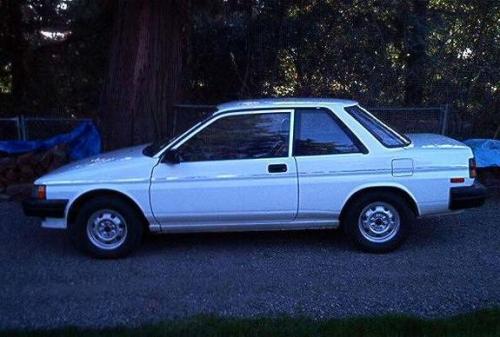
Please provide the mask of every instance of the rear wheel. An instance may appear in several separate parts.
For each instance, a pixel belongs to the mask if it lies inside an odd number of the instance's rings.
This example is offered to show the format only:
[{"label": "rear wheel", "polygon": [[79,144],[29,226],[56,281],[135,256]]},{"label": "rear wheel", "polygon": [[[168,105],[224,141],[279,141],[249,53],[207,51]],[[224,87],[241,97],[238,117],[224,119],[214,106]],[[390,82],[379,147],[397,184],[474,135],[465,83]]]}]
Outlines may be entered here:
[{"label": "rear wheel", "polygon": [[407,236],[414,218],[414,214],[405,201],[394,192],[368,192],[353,202],[349,207],[344,218],[345,222],[344,225],[347,233],[358,247],[365,251],[377,253],[381,253],[391,251],[397,248],[403,243]]},{"label": "rear wheel", "polygon": [[71,238],[74,245],[79,249],[95,257],[102,258],[117,258],[125,256],[132,252],[140,243],[143,233],[142,217],[126,202],[118,198],[101,196],[90,200],[83,204],[78,212],[75,222],[71,224],[69,229]]}]

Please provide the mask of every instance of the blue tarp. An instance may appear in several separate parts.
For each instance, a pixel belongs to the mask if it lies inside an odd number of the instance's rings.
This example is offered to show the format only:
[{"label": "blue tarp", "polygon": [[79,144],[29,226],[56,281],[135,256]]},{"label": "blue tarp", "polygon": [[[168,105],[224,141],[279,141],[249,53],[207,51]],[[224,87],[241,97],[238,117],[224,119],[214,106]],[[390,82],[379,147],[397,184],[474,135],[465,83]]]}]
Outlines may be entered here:
[{"label": "blue tarp", "polygon": [[489,167],[500,167],[500,140],[486,139],[471,139],[463,141],[465,144],[472,148],[476,161],[478,167],[482,168]]},{"label": "blue tarp", "polygon": [[69,133],[61,134],[55,136],[44,140],[22,141],[0,141],[0,151],[9,154],[19,154],[34,151],[46,150],[60,144],[66,144],[69,148],[69,156],[71,160],[79,160],[100,153],[101,149],[101,137],[95,125],[90,121],[84,121]]}]

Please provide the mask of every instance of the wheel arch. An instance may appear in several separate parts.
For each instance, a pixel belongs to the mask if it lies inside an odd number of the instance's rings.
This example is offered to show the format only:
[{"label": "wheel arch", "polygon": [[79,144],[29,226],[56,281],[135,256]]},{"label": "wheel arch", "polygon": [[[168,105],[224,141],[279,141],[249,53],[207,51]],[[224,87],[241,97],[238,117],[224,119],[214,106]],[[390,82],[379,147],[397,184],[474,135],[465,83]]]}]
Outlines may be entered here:
[{"label": "wheel arch", "polygon": [[87,191],[83,193],[74,199],[69,206],[67,213],[67,225],[70,226],[75,220],[78,213],[79,208],[86,202],[96,197],[107,196],[117,198],[129,204],[139,215],[143,221],[144,229],[149,231],[149,223],[144,213],[144,212],[136,201],[125,193],[111,189],[101,188],[103,189],[96,189]]},{"label": "wheel arch", "polygon": [[341,210],[340,217],[339,216],[341,223],[347,211],[352,204],[365,193],[370,192],[378,191],[379,192],[388,192],[393,193],[401,197],[408,205],[413,212],[414,212],[415,216],[419,216],[420,212],[418,205],[414,197],[408,190],[401,186],[393,185],[381,185],[379,186],[365,186],[361,187],[352,193],[347,197]]}]

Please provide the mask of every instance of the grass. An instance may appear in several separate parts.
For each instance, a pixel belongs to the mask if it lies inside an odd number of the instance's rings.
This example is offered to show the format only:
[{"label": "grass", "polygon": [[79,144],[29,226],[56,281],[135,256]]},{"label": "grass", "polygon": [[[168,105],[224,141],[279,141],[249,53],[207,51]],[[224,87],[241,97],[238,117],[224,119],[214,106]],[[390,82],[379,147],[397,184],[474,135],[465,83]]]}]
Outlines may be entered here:
[{"label": "grass", "polygon": [[428,337],[465,336],[479,337],[486,336],[500,336],[500,308],[479,311],[444,319],[427,320],[403,316],[383,316],[379,317],[320,320],[315,320],[304,318],[292,318],[288,317],[274,318],[239,319],[201,316],[183,320],[171,320],[135,328],[122,327],[98,330],[73,328],[73,327],[51,330],[17,331],[19,330],[0,331],[0,337],[35,336],[62,336],[66,337],[87,336],[128,336],[132,337],[149,336],[161,337],[166,336],[195,336],[199,337],[232,336],[244,337],[248,336],[263,337],[280,336],[284,337],[299,336],[315,337],[326,336],[386,337],[399,336],[409,337],[424,336]]}]

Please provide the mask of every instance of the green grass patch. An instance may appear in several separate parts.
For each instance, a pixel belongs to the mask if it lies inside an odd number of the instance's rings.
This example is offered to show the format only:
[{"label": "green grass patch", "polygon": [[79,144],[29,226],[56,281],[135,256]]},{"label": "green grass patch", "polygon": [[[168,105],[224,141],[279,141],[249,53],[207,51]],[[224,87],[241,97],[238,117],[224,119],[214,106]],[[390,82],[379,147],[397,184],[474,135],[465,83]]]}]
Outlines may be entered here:
[{"label": "green grass patch", "polygon": [[272,337],[278,336],[287,337],[295,336],[314,337],[326,336],[387,337],[400,336],[409,337],[424,336],[428,337],[465,336],[479,337],[486,336],[500,336],[500,308],[484,310],[443,319],[426,320],[405,316],[388,316],[323,320],[315,320],[304,318],[292,318],[288,317],[245,319],[199,316],[188,319],[171,320],[135,328],[120,327],[100,330],[94,329],[67,328],[52,330],[14,331],[0,331],[0,337],[35,336],[73,337],[80,336],[128,336],[132,337],[149,336],[161,337],[166,336],[195,336],[199,337],[232,336],[247,337],[245,336]]}]

